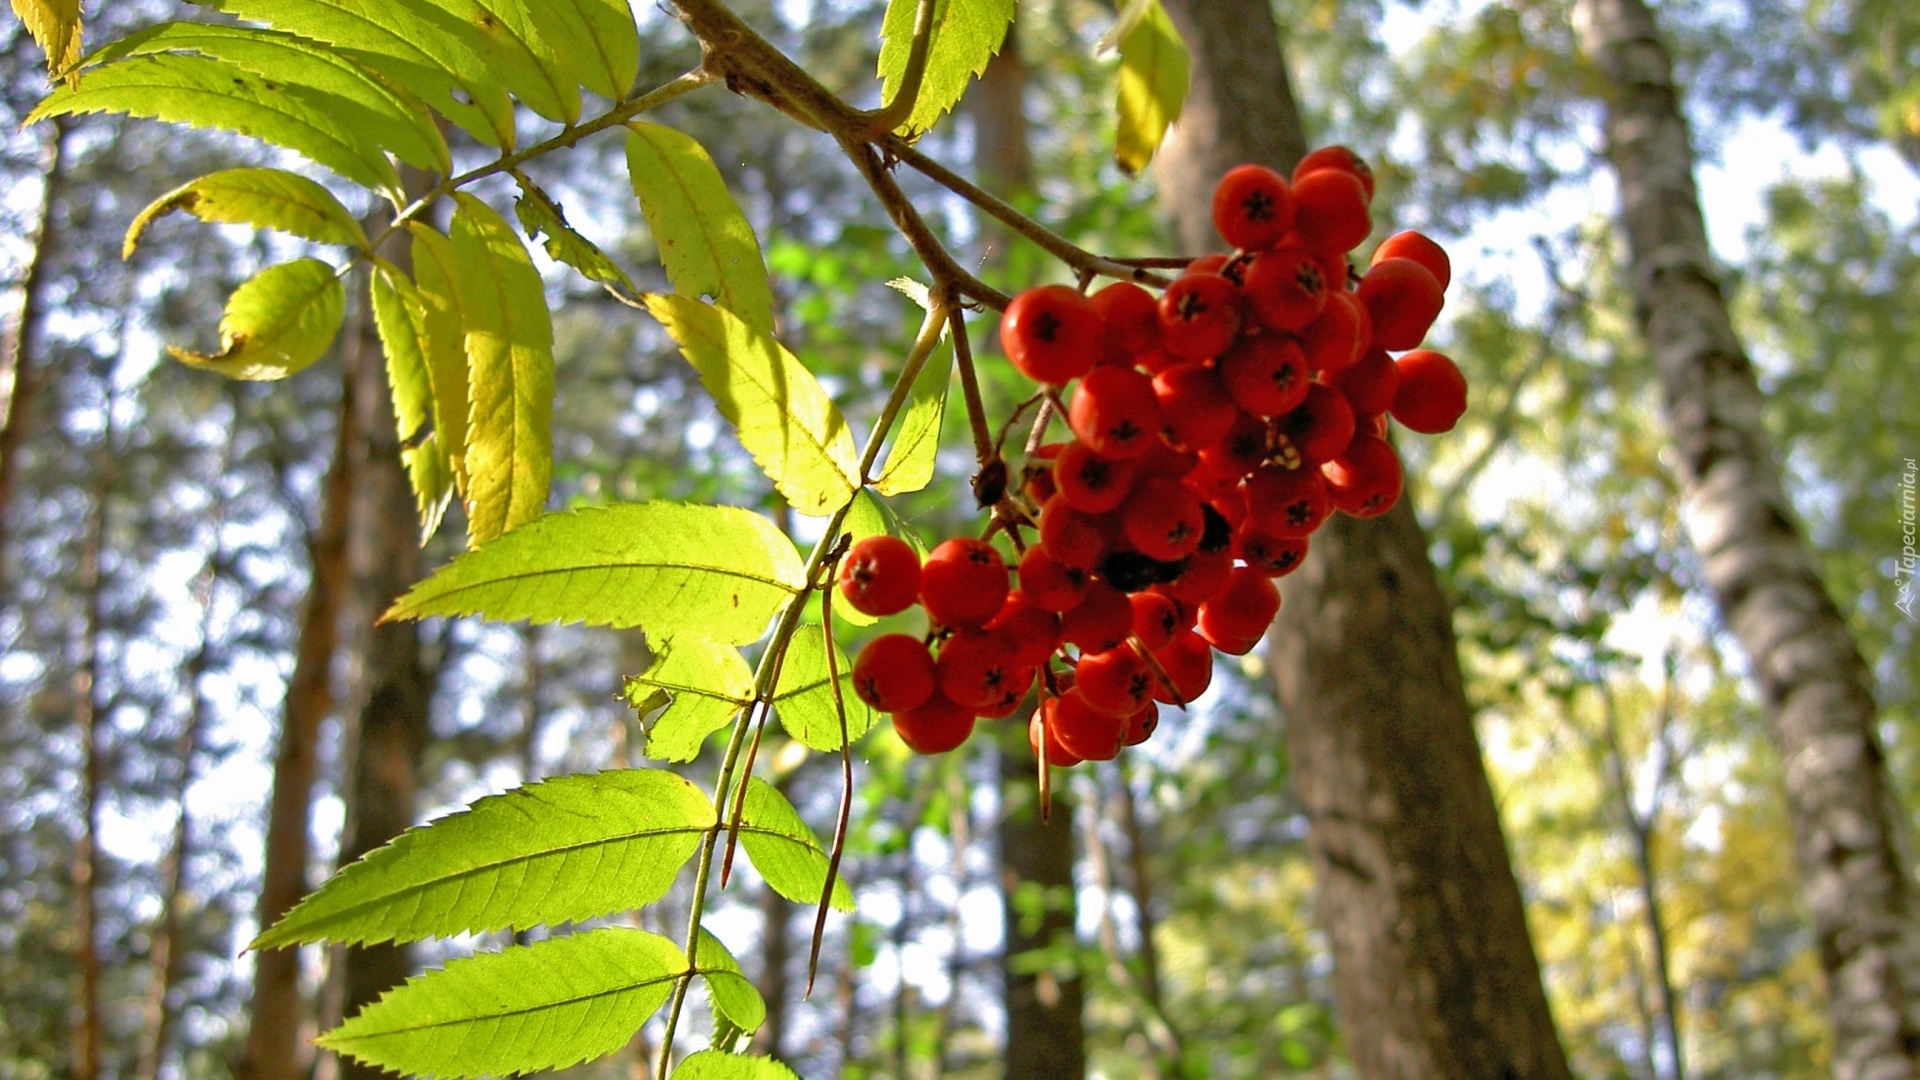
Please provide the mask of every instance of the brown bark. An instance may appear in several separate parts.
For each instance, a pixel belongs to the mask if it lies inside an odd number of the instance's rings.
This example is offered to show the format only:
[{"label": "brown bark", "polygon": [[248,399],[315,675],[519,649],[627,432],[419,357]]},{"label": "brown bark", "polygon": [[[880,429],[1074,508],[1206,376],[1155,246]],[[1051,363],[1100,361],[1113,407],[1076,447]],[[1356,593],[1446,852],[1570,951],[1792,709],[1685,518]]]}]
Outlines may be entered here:
[{"label": "brown bark", "polygon": [[[304,895],[309,886],[311,803],[318,770],[317,750],[322,722],[336,707],[330,670],[339,640],[341,607],[350,583],[347,555],[348,519],[357,479],[354,449],[361,429],[355,401],[355,376],[350,366],[344,374],[333,459],[322,483],[319,526],[308,538],[309,584],[285,698],[269,808],[258,917],[261,928],[271,926]],[[305,1072],[307,1052],[299,1033],[311,1015],[301,1000],[299,949],[278,949],[256,953],[249,1028],[236,1073],[240,1080],[294,1080]]]},{"label": "brown bark", "polygon": [[[1345,1040],[1359,1076],[1372,1078],[1559,1080],[1571,1074],[1556,1036],[1464,691],[1447,602],[1427,553],[1427,540],[1406,502],[1381,518],[1364,521],[1339,516],[1316,534],[1308,564],[1282,583],[1285,602],[1273,632],[1272,652],[1297,795],[1310,817],[1309,848],[1318,878],[1320,914],[1333,944],[1337,1004]],[[1167,0],[1166,8],[1194,53],[1194,88],[1160,166],[1163,196],[1187,252],[1217,248],[1210,226],[1211,188],[1227,168],[1251,160],[1288,172],[1306,145],[1266,0]]]},{"label": "brown bark", "polygon": [[1690,141],[1669,54],[1652,13],[1640,0],[1578,0],[1576,15],[1583,48],[1600,72],[1605,90],[1605,148],[1620,189],[1620,219],[1636,316],[1655,364],[1683,493],[1685,522],[1724,620],[1744,648],[1784,760],[1785,783],[1804,900],[1813,923],[1829,990],[1828,1012],[1835,1036],[1834,1075],[1841,1080],[1895,1080],[1920,1076],[1920,931],[1901,815],[1879,737],[1872,678],[1841,613],[1825,590],[1812,551],[1792,512],[1762,421],[1763,402],[1754,371],[1731,321],[1707,243]]},{"label": "brown bark", "polygon": [[0,393],[5,393],[4,426],[0,426],[0,592],[4,592],[7,579],[8,523],[19,472],[18,456],[31,420],[31,412],[43,379],[40,358],[51,257],[59,244],[56,214],[68,179],[66,145],[69,126],[65,119],[56,119],[46,149],[40,210],[32,241],[32,253],[21,288],[21,310],[0,344]]},{"label": "brown bark", "polygon": [[99,954],[97,893],[104,865],[97,841],[104,786],[100,642],[104,620],[104,579],[102,559],[108,529],[115,433],[111,370],[101,379],[106,390],[105,426],[92,455],[93,482],[89,517],[80,552],[78,570],[84,615],[71,682],[75,727],[82,741],[82,824],[72,872],[76,909],[77,962],[79,981],[73,1056],[74,1080],[97,1080],[103,1068],[102,968]]}]

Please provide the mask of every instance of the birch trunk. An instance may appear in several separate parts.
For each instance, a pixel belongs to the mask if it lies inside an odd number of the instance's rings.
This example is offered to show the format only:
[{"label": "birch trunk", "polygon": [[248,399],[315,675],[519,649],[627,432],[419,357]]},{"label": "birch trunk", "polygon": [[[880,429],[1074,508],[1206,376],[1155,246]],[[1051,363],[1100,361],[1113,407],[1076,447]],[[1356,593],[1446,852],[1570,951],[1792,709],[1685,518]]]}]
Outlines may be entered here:
[{"label": "birch trunk", "polygon": [[1814,926],[1827,983],[1836,1080],[1898,1080],[1920,1076],[1920,935],[1901,816],[1878,734],[1872,679],[1843,617],[1824,588],[1810,546],[1793,516],[1762,420],[1762,398],[1751,364],[1733,327],[1707,244],[1688,129],[1667,46],[1642,0],[1578,0],[1574,13],[1583,48],[1603,78],[1606,152],[1621,191],[1619,219],[1637,319],[1655,363],[1684,499],[1685,522],[1724,621],[1741,643],[1779,744],[1803,897]]}]

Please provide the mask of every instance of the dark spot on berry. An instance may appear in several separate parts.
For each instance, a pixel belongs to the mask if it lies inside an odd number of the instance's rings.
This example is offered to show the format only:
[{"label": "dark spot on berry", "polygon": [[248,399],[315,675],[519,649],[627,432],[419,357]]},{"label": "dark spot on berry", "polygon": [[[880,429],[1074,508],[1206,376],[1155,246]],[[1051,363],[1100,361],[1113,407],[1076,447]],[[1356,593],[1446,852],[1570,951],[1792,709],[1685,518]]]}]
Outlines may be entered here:
[{"label": "dark spot on berry", "polygon": [[1275,215],[1275,204],[1269,193],[1262,191],[1254,191],[1242,200],[1241,206],[1248,220],[1255,221],[1271,221]]},{"label": "dark spot on berry", "polygon": [[1034,338],[1039,341],[1049,343],[1056,341],[1064,325],[1062,320],[1056,315],[1051,312],[1040,312],[1032,324]]},{"label": "dark spot on berry", "polygon": [[1225,550],[1231,543],[1232,531],[1227,519],[1210,505],[1202,503],[1203,526],[1202,537],[1198,546],[1199,550],[1210,553]]},{"label": "dark spot on berry", "polygon": [[1286,510],[1286,517],[1289,524],[1297,527],[1305,525],[1311,519],[1311,510],[1307,503],[1301,500],[1297,500],[1287,505]]},{"label": "dark spot on berry", "polygon": [[1316,293],[1321,291],[1325,288],[1325,283],[1319,267],[1315,264],[1310,262],[1303,262],[1296,267],[1295,278],[1296,282],[1305,293]]},{"label": "dark spot on berry", "polygon": [[1187,292],[1182,295],[1176,305],[1176,314],[1184,321],[1191,322],[1197,320],[1207,312],[1208,307],[1204,300],[1195,292]]},{"label": "dark spot on berry", "polygon": [[1131,420],[1124,419],[1107,432],[1112,440],[1123,443],[1130,443],[1144,433],[1143,429],[1133,424]]},{"label": "dark spot on berry", "polygon": [[1106,580],[1116,588],[1128,593],[1137,592],[1152,585],[1168,583],[1176,579],[1186,566],[1186,560],[1163,562],[1133,551],[1122,551],[1109,554],[1101,564],[1099,571]]}]

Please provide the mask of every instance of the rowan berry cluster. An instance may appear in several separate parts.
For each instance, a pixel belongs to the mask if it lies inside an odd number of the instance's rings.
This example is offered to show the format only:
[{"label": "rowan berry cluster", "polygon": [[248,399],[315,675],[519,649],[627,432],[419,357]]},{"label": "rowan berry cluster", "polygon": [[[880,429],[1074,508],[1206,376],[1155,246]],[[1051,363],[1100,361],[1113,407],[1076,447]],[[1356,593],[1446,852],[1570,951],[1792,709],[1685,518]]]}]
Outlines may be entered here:
[{"label": "rowan berry cluster", "polygon": [[900,739],[920,753],[942,753],[964,743],[978,718],[1009,718],[1043,675],[1042,703],[1029,720],[1029,741],[1053,765],[1108,759],[1153,734],[1160,704],[1184,705],[1208,688],[1214,651],[1245,655],[1259,641],[1282,602],[1275,580],[1301,565],[1311,535],[1335,510],[1362,518],[1382,514],[1398,500],[1404,480],[1385,417],[1423,434],[1449,431],[1465,409],[1466,381],[1448,356],[1417,348],[1441,309],[1451,270],[1444,250],[1422,234],[1403,231],[1379,245],[1365,274],[1353,273],[1347,254],[1369,235],[1372,173],[1350,150],[1332,146],[1309,154],[1290,179],[1255,164],[1229,171],[1213,197],[1213,222],[1234,253],[1195,259],[1159,296],[1123,280],[1089,295],[1061,284],[1031,288],[1011,301],[1000,324],[1000,344],[1018,371],[1055,392],[1073,438],[1036,447],[1016,495],[1038,542],[1023,541],[1018,521],[1006,529],[1020,553],[1014,566],[986,539],[946,539],[922,561],[906,542],[884,535],[856,543],[840,567],[839,588],[853,606],[875,616],[924,607],[929,635],[887,634],[868,643],[852,666],[857,694],[891,716]]}]

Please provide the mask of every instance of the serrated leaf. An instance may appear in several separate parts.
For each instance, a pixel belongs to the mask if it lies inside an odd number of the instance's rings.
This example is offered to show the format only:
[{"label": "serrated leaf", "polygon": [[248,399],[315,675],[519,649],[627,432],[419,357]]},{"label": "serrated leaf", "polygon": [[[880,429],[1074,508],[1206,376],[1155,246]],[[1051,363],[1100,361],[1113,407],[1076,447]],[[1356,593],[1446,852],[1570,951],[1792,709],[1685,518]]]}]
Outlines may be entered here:
[{"label": "serrated leaf", "polygon": [[[818,624],[802,625],[795,633],[783,661],[773,703],[774,711],[787,734],[810,748],[824,752],[839,752],[843,746],[840,721],[828,670],[824,636]],[[856,742],[877,724],[879,715],[854,692],[850,659],[836,646],[835,653],[840,689],[847,714],[847,742]]]},{"label": "serrated leaf", "polygon": [[577,61],[570,65],[580,83],[593,92],[611,100],[620,100],[630,92],[637,74],[640,44],[629,0],[544,0],[529,5],[536,24],[561,55]]},{"label": "serrated leaf", "polygon": [[688,135],[659,125],[637,122],[628,124],[627,155],[630,179],[675,292],[692,299],[705,295],[757,330],[770,334],[774,327],[772,294],[759,242],[705,149]]},{"label": "serrated leaf", "polygon": [[422,305],[422,330],[432,397],[435,434],[448,461],[457,493],[464,499],[468,488],[466,448],[470,398],[469,377],[462,317],[454,284],[457,260],[449,238],[421,222],[409,222],[415,288]]},{"label": "serrated leaf", "polygon": [[285,88],[286,92],[330,113],[350,130],[370,134],[377,143],[411,165],[444,173],[451,171],[451,159],[446,141],[422,101],[376,76],[354,60],[322,44],[266,29],[219,24],[174,22],[151,27],[107,45],[86,58],[88,66],[128,56],[187,50],[230,62]]},{"label": "serrated leaf", "polygon": [[662,322],[736,431],[741,442],[796,512],[820,517],[846,504],[856,489],[858,465],[852,434],[844,418],[813,374],[767,332],[755,328],[730,311],[681,295],[646,294],[646,309]]},{"label": "serrated leaf", "polygon": [[674,980],[688,969],[683,948],[663,937],[631,928],[607,927],[449,962],[445,969],[414,977],[317,1041],[320,1046],[396,1072],[446,1078],[480,1077],[567,1067],[617,1051],[669,997]]},{"label": "serrated leaf", "polygon": [[770,1057],[731,1054],[720,1050],[708,1049],[691,1055],[681,1062],[671,1075],[671,1080],[801,1080],[790,1067]]},{"label": "serrated leaf", "polygon": [[55,78],[79,60],[82,42],[80,0],[12,0],[12,8],[37,43],[41,46],[46,57],[49,76]]},{"label": "serrated leaf", "polygon": [[672,696],[667,708],[648,726],[645,752],[650,759],[687,762],[696,758],[706,737],[726,724],[753,697],[753,675],[750,667],[734,645],[684,635],[657,641],[654,660],[645,672],[628,680],[625,692],[627,699],[643,714],[651,709],[642,709],[659,690]]},{"label": "serrated leaf", "polygon": [[420,521],[422,546],[437,532],[454,494],[455,483],[446,454],[439,444],[437,433],[428,436],[420,445],[401,450],[401,459],[408,473],[410,485],[415,494],[416,508]]},{"label": "serrated leaf", "polygon": [[425,0],[442,13],[441,25],[451,34],[464,34],[519,101],[547,119],[571,126],[581,116],[581,100],[575,78],[566,72],[567,65],[536,25],[530,9],[551,0]]},{"label": "serrated leaf", "polygon": [[157,218],[175,210],[184,211],[204,221],[253,225],[257,228],[279,230],[317,242],[338,244],[365,250],[369,243],[360,225],[329,191],[314,181],[283,170],[268,168],[237,168],[205,175],[160,196],[135,216],[123,240],[123,259],[131,256],[144,230]]},{"label": "serrated leaf", "polygon": [[529,237],[544,236],[543,246],[549,257],[580,272],[589,279],[618,287],[628,292],[636,291],[630,277],[599,248],[576,231],[567,222],[561,207],[527,177],[515,170],[514,175],[522,193],[515,203],[515,211],[523,230]]},{"label": "serrated leaf", "polygon": [[655,502],[551,513],[457,558],[398,600],[385,619],[482,614],[497,621],[573,622],[622,628],[640,626],[656,637],[697,636],[738,645],[760,638],[770,620],[805,584],[804,567],[791,541],[765,516],[737,508]]},{"label": "serrated leaf", "polygon": [[187,365],[243,380],[270,380],[284,377],[307,367],[324,354],[340,330],[344,313],[344,290],[333,267],[316,259],[301,259],[267,268],[240,286],[229,299],[220,324],[222,350],[216,354],[203,354],[172,347],[168,352]]},{"label": "serrated leaf", "polygon": [[763,997],[754,983],[745,976],[734,956],[719,939],[702,927],[696,947],[696,964],[708,986],[710,1004],[714,1013],[743,1031],[750,1033],[759,1029],[766,1019],[766,1005]]},{"label": "serrated leaf", "polygon": [[457,273],[452,280],[461,308],[471,396],[466,451],[469,542],[482,543],[537,517],[544,511],[552,471],[551,418],[554,389],[552,325],[541,279],[521,241],[506,221],[477,197],[459,192],[450,235]]},{"label": "serrated leaf", "polygon": [[889,496],[921,490],[930,482],[934,475],[954,356],[951,342],[943,339],[927,358],[910,391],[908,401],[895,423],[894,434],[885,464],[873,481],[874,490]]},{"label": "serrated leaf", "polygon": [[1120,41],[1120,64],[1116,158],[1122,170],[1131,176],[1143,169],[1161,144],[1171,123],[1179,116],[1188,88],[1190,69],[1189,51],[1158,1],[1154,0]]},{"label": "serrated leaf", "polygon": [[709,796],[681,776],[658,770],[626,770],[559,777],[480,799],[464,810],[412,829],[338,872],[253,943],[255,949],[324,941],[358,944],[515,929],[589,919],[644,906],[663,896],[716,818]]},{"label": "serrated leaf", "polygon": [[444,13],[421,0],[205,0],[208,6],[339,48],[355,59],[388,77],[482,142],[511,150],[515,137],[512,105],[507,90],[467,32]]},{"label": "serrated leaf", "polygon": [[[776,893],[796,903],[818,904],[825,885],[829,857],[818,838],[779,789],[757,778],[749,778],[743,806],[739,843],[758,872]],[[844,877],[837,877],[830,905],[836,910],[851,911],[854,906],[851,891]]]},{"label": "serrated leaf", "polygon": [[296,97],[283,87],[236,64],[204,56],[170,53],[137,56],[79,71],[70,84],[57,88],[30,113],[27,123],[55,116],[110,112],[238,133],[292,150],[365,187],[397,193],[401,186],[397,173],[378,145],[337,118],[333,110],[315,103],[322,97],[316,91]]},{"label": "serrated leaf", "polygon": [[382,342],[403,461],[407,469],[421,520],[423,542],[437,530],[453,490],[452,467],[435,433],[427,430],[434,409],[426,305],[418,290],[402,271],[384,260],[375,259],[370,288],[376,326]]},{"label": "serrated leaf", "polygon": [[[1015,13],[1016,0],[938,0],[922,86],[907,120],[899,128],[903,131],[926,131],[961,99],[971,79],[983,73],[990,59],[999,51]],[[883,80],[882,99],[890,103],[901,86],[911,49],[917,0],[890,0],[883,21],[879,73]]]}]

